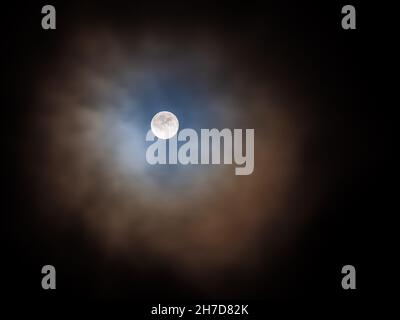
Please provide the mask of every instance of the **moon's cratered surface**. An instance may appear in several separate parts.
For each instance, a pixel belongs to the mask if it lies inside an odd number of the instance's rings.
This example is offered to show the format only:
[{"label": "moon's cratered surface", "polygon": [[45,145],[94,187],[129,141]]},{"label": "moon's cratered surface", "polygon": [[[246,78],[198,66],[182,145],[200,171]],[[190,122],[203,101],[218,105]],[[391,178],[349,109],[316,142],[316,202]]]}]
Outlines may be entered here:
[{"label": "moon's cratered surface", "polygon": [[179,122],[176,116],[172,113],[168,111],[161,111],[154,115],[151,122],[151,129],[155,136],[161,139],[169,139],[173,137],[177,132],[179,128]]}]

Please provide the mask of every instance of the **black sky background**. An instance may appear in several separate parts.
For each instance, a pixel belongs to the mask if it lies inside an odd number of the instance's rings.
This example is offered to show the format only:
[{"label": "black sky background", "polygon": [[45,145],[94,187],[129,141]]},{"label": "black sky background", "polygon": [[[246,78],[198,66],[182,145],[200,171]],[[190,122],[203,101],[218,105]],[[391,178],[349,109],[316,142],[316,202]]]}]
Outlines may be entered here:
[{"label": "black sky background", "polygon": [[[273,21],[283,36],[272,46],[291,58],[294,68],[303,68],[308,72],[307,65],[313,65],[312,71],[320,81],[308,84],[325,102],[317,113],[323,115],[324,134],[316,138],[315,145],[324,150],[317,155],[326,154],[326,159],[319,159],[333,172],[340,169],[342,174],[320,205],[319,210],[303,233],[294,255],[279,264],[274,271],[274,282],[267,281],[260,273],[258,283],[233,285],[231,297],[264,300],[271,298],[295,298],[301,301],[309,299],[343,299],[350,301],[371,296],[379,281],[372,273],[382,251],[377,242],[381,232],[377,221],[388,209],[388,203],[381,200],[391,194],[382,186],[381,173],[385,143],[382,138],[385,114],[379,106],[381,102],[377,95],[379,79],[382,36],[375,24],[373,4],[351,1],[357,11],[357,30],[344,31],[341,27],[341,7],[347,3],[339,1],[327,3],[308,2],[234,3],[164,3],[127,1],[102,3],[92,2],[61,3],[52,1],[57,11],[57,28],[54,32],[41,30],[41,7],[48,3],[37,1],[29,4],[17,4],[13,11],[19,10],[18,22],[9,29],[5,62],[7,76],[5,109],[7,113],[5,131],[7,153],[5,222],[4,227],[7,266],[3,277],[7,278],[7,291],[11,299],[42,301],[82,298],[101,298],[144,299],[156,303],[169,299],[207,299],[188,284],[180,282],[162,266],[154,266],[154,270],[137,270],[137,277],[129,276],[136,272],[121,265],[96,265],[99,253],[85,236],[82,226],[76,225],[63,233],[41,234],[40,220],[35,213],[37,209],[26,185],[22,169],[26,161],[21,152],[21,132],[32,105],[29,100],[33,89],[31,82],[36,63],[52,60],[60,42],[68,35],[68,30],[80,21],[96,23],[102,21],[121,26],[127,23],[156,21],[179,29],[195,25],[210,25],[218,29],[256,39],[261,48],[270,49],[271,43],[264,40],[263,26]],[[41,289],[41,266],[52,263],[57,268],[57,291],[45,291]],[[357,291],[344,291],[341,287],[341,267],[347,264],[355,265],[357,272]],[[109,289],[106,293],[96,291],[96,277],[109,273]],[[290,52],[281,44],[286,41],[305,49],[300,52]],[[340,157],[347,153],[351,159],[343,162]]]}]

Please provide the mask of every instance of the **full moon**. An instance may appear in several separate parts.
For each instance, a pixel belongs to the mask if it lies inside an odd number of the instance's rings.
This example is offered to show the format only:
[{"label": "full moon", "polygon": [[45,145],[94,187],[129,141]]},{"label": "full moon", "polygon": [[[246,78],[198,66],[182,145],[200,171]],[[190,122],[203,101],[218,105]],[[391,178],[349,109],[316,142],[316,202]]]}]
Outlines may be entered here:
[{"label": "full moon", "polygon": [[173,137],[177,132],[179,128],[179,122],[176,116],[172,113],[168,111],[161,111],[154,115],[151,121],[151,130],[155,136],[161,139],[169,139]]}]

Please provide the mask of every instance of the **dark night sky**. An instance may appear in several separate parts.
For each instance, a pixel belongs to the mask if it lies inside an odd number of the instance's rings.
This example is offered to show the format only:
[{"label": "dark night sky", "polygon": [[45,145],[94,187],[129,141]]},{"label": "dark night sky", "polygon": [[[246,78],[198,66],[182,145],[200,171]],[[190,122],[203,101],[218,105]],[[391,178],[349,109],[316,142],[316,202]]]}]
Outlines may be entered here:
[{"label": "dark night sky", "polygon": [[[156,302],[163,299],[208,298],[231,299],[296,298],[300,300],[321,297],[354,299],[371,295],[376,282],[369,277],[379,251],[376,241],[380,233],[375,221],[387,210],[388,202],[382,202],[384,192],[379,172],[385,145],[383,138],[385,116],[377,99],[380,45],[384,40],[373,24],[373,5],[352,1],[357,10],[357,30],[343,31],[340,26],[342,2],[293,4],[272,2],[265,4],[224,4],[152,3],[131,1],[102,4],[83,2],[72,4],[51,2],[57,9],[57,31],[43,31],[40,26],[42,2],[17,6],[21,16],[8,35],[9,53],[6,59],[8,80],[6,142],[11,151],[7,173],[7,198],[5,229],[8,267],[12,296],[45,301],[51,296],[56,297],[145,299]],[[283,197],[285,217],[305,211],[305,219],[278,219],[271,227],[261,216],[272,206],[263,202],[263,191],[256,192],[270,177],[259,160],[249,187],[255,193],[248,196],[252,204],[246,205],[254,214],[255,221],[266,226],[253,232],[256,240],[247,240],[250,247],[256,246],[254,268],[246,266],[246,254],[234,261],[239,267],[216,268],[210,261],[219,249],[203,262],[210,275],[205,278],[226,278],[215,288],[207,283],[199,287],[197,277],[203,279],[201,272],[193,271],[190,263],[181,269],[188,276],[181,277],[179,263],[188,258],[171,245],[172,259],[156,256],[160,248],[145,236],[146,247],[134,244],[137,256],[128,258],[126,253],[105,254],[101,236],[91,229],[96,227],[91,217],[86,220],[78,218],[98,206],[87,202],[109,193],[107,188],[91,187],[92,197],[69,208],[69,192],[80,191],[80,184],[58,191],[49,187],[58,174],[61,164],[49,162],[51,152],[57,153],[58,137],[65,123],[55,119],[51,131],[43,124],[43,140],[31,134],[37,125],[35,115],[42,112],[41,103],[47,99],[62,97],[64,85],[78,95],[85,91],[85,82],[72,73],[86,67],[86,61],[91,61],[93,70],[102,69],[107,62],[107,53],[98,52],[86,60],[74,55],[74,47],[85,30],[90,30],[83,38],[101,42],[101,27],[125,39],[132,37],[133,48],[145,29],[166,41],[176,41],[170,54],[182,54],[193,41],[200,33],[207,45],[214,40],[219,56],[213,61],[226,63],[227,75],[238,74],[245,80],[236,83],[238,106],[232,114],[241,116],[240,127],[256,127],[256,153],[258,136],[264,138],[263,123],[253,114],[280,116],[279,106],[268,114],[262,104],[263,90],[268,87],[278,102],[283,104],[295,131],[310,127],[310,133],[290,144],[285,138],[289,155],[296,154],[296,160],[287,165],[302,168],[290,179],[291,191]],[[40,286],[40,268],[45,264],[55,264],[57,271],[57,292],[44,292]],[[352,263],[357,269],[357,292],[345,292],[340,288],[341,266]],[[196,198],[200,204],[195,213],[211,212],[231,199],[232,193],[222,191],[215,207],[208,198]],[[80,157],[81,145],[74,141],[68,164],[78,170],[80,162],[91,158]],[[255,107],[240,105],[240,91],[254,90]],[[232,171],[220,174],[223,186],[240,187]],[[210,72],[211,83],[230,83],[231,79]],[[173,93],[170,102],[179,101],[180,86],[165,89]],[[61,117],[71,111],[68,103],[56,108]],[[220,110],[205,107],[198,113],[207,114],[203,120],[207,124],[209,114]],[[87,176],[91,183],[110,181],[95,174]],[[187,210],[188,203],[174,198],[180,210]],[[191,84],[194,76],[188,70],[182,77]],[[143,203],[141,213],[153,211],[151,205]],[[144,118],[155,113],[145,108],[140,111]],[[165,232],[174,241],[179,241],[180,234]],[[182,114],[189,115],[195,111],[177,107]],[[116,61],[115,68],[124,68],[124,59]],[[133,50],[122,47],[130,61]],[[45,142],[49,133],[56,143]],[[232,222],[232,229],[240,227],[238,220]],[[40,168],[39,179],[31,166]],[[273,230],[281,235],[271,237],[268,230]],[[121,196],[114,199],[120,203],[128,199]],[[213,249],[199,245],[200,252]],[[225,205],[226,210],[236,212],[233,206]],[[302,225],[290,229],[285,223]],[[264,142],[259,142],[260,149],[269,146]],[[272,161],[271,171],[280,166]],[[104,172],[109,172],[107,157]],[[85,96],[91,104],[97,100]],[[112,209],[111,201],[103,204]],[[203,96],[205,106],[210,98]],[[49,78],[55,87],[48,87]],[[213,69],[212,62],[205,72]],[[210,89],[212,97],[219,96]]]}]

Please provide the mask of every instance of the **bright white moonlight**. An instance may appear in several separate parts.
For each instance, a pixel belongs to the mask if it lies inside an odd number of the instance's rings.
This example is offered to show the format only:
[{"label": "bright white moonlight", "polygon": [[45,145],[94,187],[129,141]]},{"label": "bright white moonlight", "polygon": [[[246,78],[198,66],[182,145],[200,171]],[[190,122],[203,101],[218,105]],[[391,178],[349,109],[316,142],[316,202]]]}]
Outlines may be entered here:
[{"label": "bright white moonlight", "polygon": [[176,135],[179,128],[179,122],[176,116],[172,113],[168,111],[161,111],[154,115],[151,121],[151,129],[154,135],[160,139],[169,139]]}]

